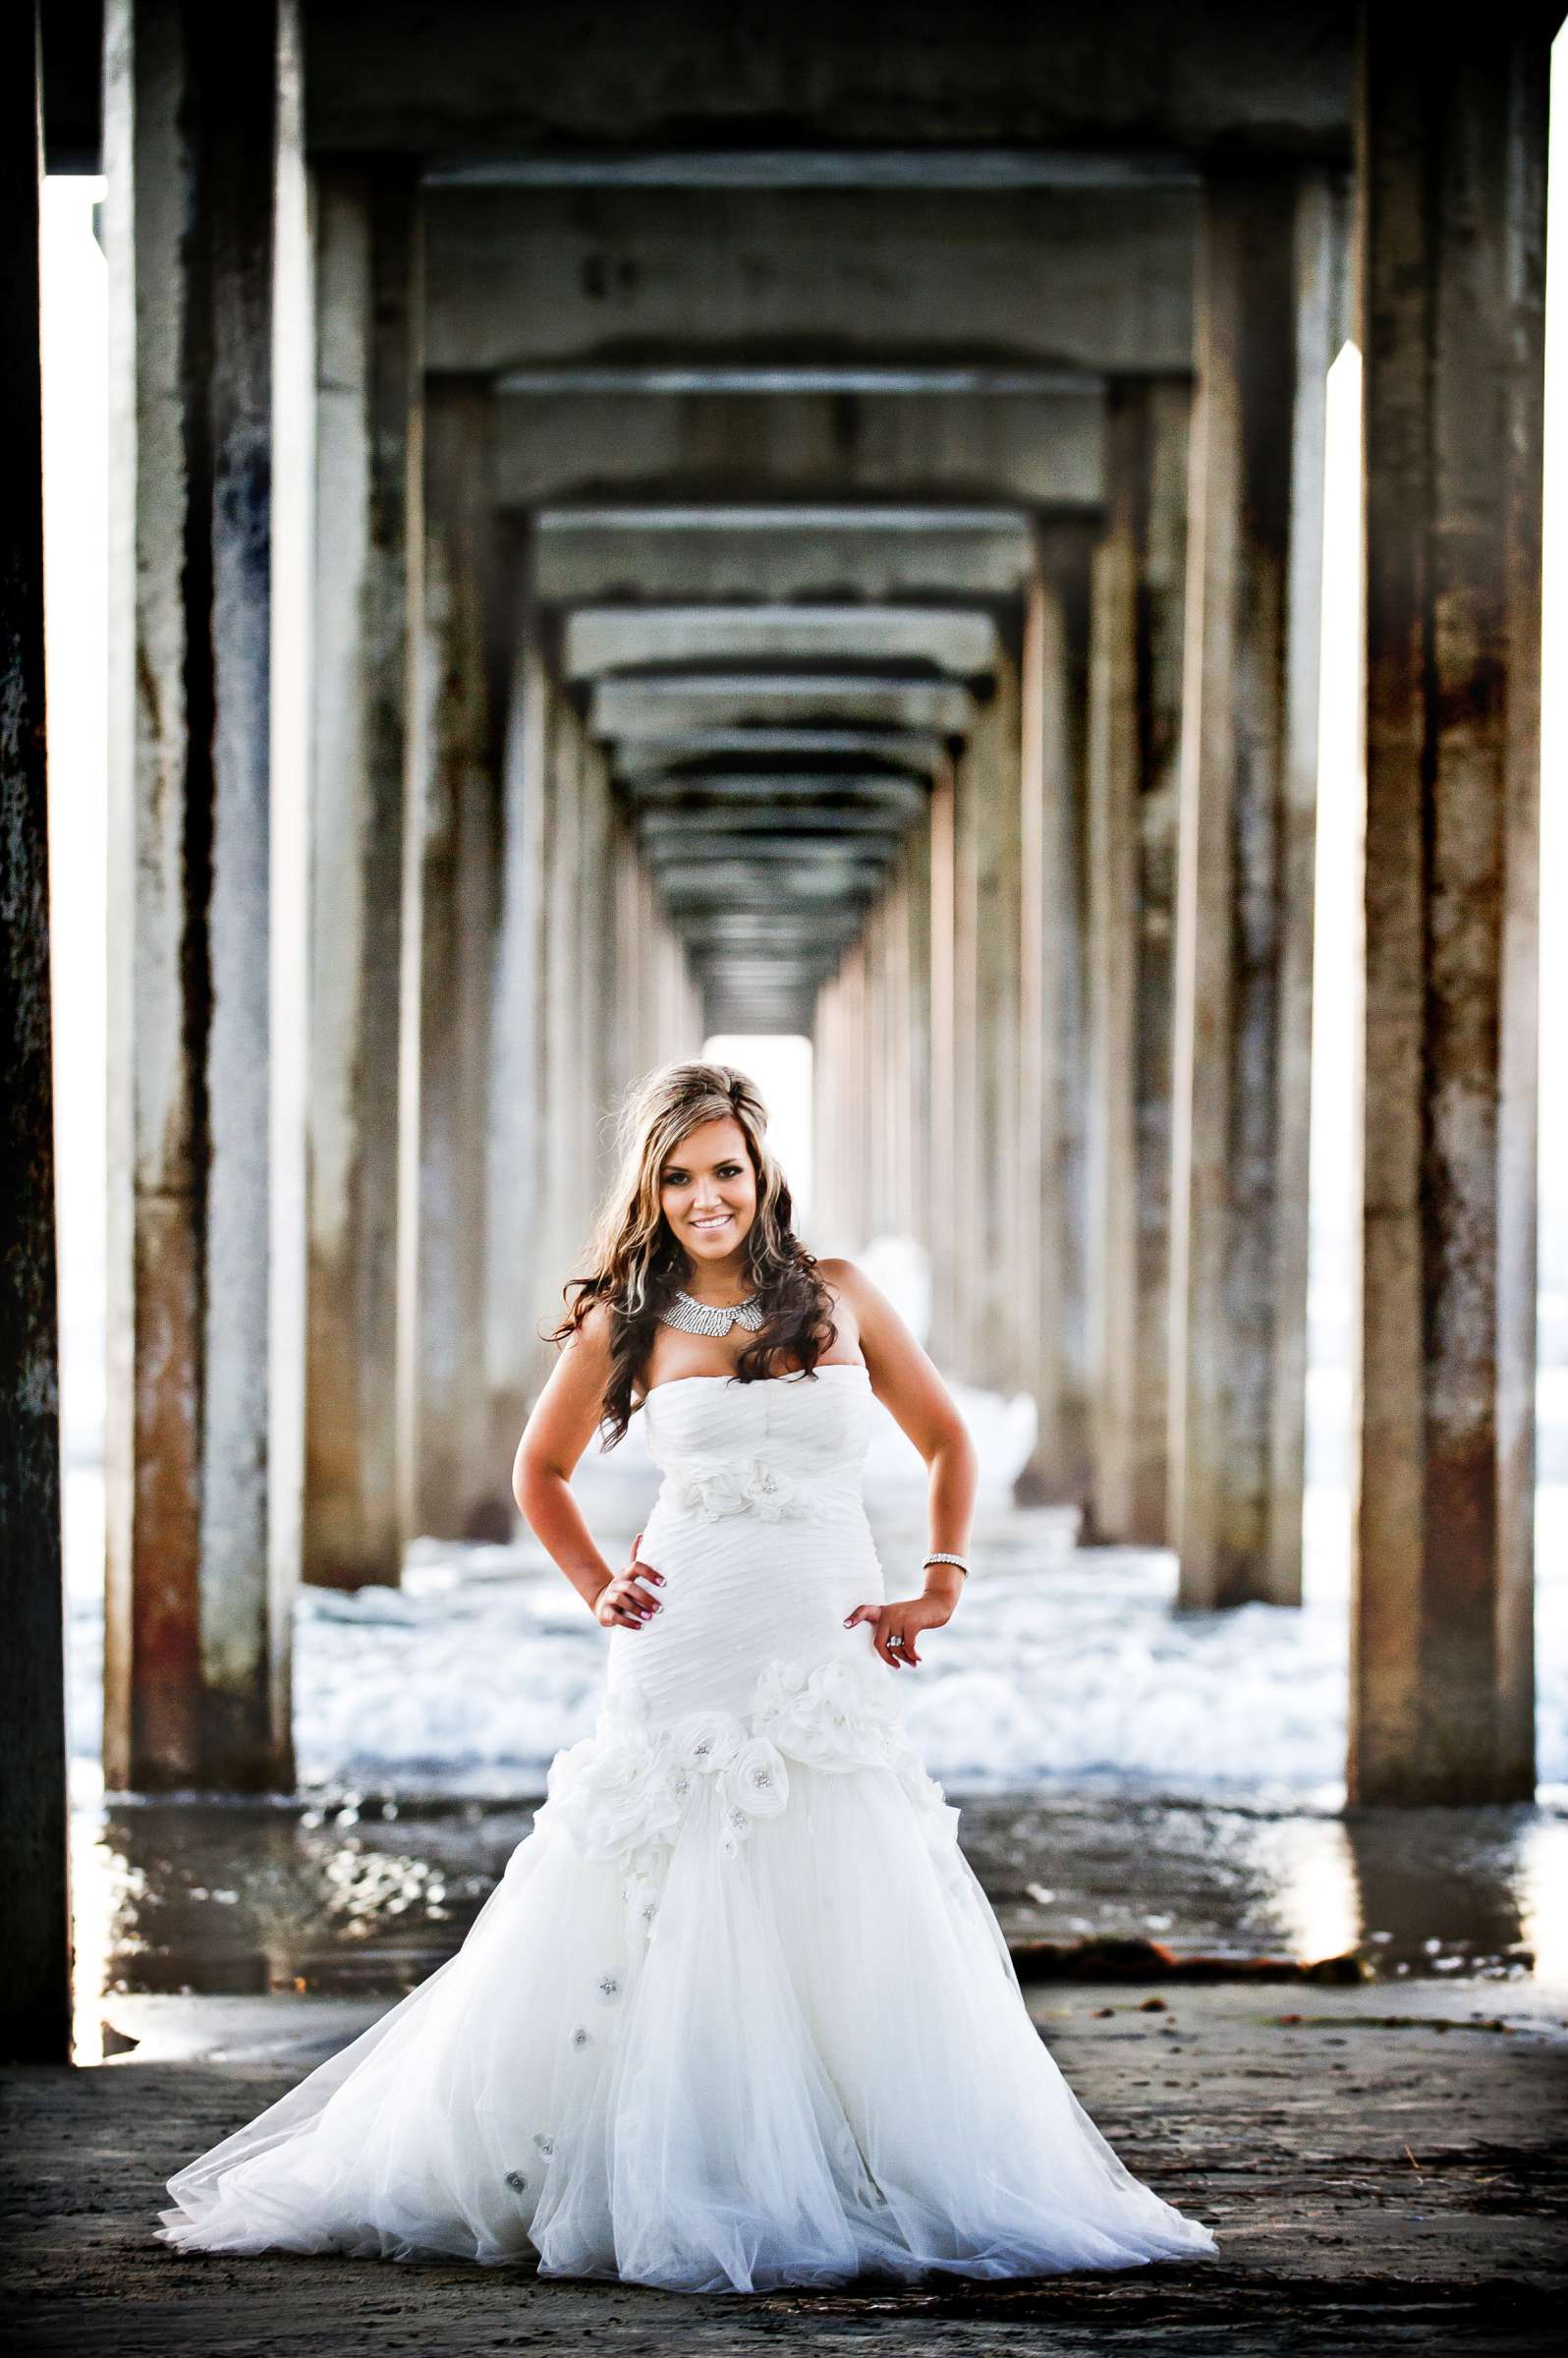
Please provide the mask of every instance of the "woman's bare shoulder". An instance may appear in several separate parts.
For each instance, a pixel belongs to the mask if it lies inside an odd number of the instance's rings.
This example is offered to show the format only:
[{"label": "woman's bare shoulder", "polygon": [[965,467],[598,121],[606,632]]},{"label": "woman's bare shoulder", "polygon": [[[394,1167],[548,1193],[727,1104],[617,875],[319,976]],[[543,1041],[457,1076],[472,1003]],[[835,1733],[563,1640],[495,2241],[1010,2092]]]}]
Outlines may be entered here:
[{"label": "woman's bare shoulder", "polygon": [[613,1359],[613,1319],[610,1304],[601,1298],[586,1310],[566,1347],[567,1352],[581,1373],[602,1378],[608,1375]]},{"label": "woman's bare shoulder", "polygon": [[853,1304],[857,1293],[865,1286],[864,1274],[850,1259],[842,1257],[826,1257],[815,1262],[815,1272],[833,1294]]}]

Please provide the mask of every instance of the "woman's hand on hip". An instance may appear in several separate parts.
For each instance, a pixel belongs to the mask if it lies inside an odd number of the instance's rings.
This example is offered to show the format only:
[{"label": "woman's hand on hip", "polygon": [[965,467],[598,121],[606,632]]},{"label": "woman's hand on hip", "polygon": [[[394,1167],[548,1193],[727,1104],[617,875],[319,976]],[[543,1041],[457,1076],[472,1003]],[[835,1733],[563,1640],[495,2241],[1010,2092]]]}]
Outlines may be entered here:
[{"label": "woman's hand on hip", "polygon": [[880,1604],[863,1602],[848,1616],[845,1626],[850,1629],[863,1622],[871,1628],[875,1652],[890,1667],[919,1666],[918,1639],[926,1629],[940,1627],[950,1618],[951,1605],[927,1596]]},{"label": "woman's hand on hip", "polygon": [[592,1608],[596,1619],[605,1627],[641,1628],[662,1605],[642,1583],[645,1581],[663,1585],[663,1575],[640,1559],[638,1551],[644,1534],[639,1531],[628,1565],[600,1590],[594,1600]]}]

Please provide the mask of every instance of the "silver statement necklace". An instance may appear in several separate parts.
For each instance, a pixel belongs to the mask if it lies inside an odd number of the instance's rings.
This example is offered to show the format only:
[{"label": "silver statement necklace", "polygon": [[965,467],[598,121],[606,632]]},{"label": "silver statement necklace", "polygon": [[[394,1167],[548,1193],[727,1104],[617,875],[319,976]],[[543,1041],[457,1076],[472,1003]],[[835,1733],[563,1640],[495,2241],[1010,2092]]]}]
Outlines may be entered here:
[{"label": "silver statement necklace", "polygon": [[763,1322],[763,1314],[758,1306],[759,1296],[756,1293],[735,1306],[711,1306],[700,1303],[678,1287],[672,1302],[660,1316],[660,1322],[683,1331],[714,1337],[724,1336],[736,1322],[755,1332]]}]

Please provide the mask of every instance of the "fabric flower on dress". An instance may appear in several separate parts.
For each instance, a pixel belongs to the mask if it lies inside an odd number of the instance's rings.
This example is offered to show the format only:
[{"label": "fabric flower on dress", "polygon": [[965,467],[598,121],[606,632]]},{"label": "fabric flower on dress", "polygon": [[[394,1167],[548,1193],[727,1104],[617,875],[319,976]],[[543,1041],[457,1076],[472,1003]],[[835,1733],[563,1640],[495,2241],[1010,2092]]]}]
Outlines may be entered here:
[{"label": "fabric flower on dress", "polygon": [[783,1475],[763,1458],[732,1460],[711,1467],[690,1464],[670,1469],[675,1502],[711,1522],[723,1516],[751,1512],[765,1522],[805,1516],[812,1512],[812,1502],[800,1484]]},{"label": "fabric flower on dress", "polygon": [[674,1725],[669,1734],[670,1758],[682,1768],[710,1774],[728,1767],[740,1750],[747,1732],[741,1720],[733,1713],[716,1708],[704,1708],[685,1713]]},{"label": "fabric flower on dress", "polygon": [[751,1820],[747,1813],[738,1803],[730,1802],[723,1807],[719,1823],[718,1847],[721,1857],[731,1859],[738,1855],[742,1843],[751,1836]]},{"label": "fabric flower on dress", "polygon": [[768,1818],[780,1814],[787,1805],[789,1787],[786,1762],[774,1744],[767,1736],[754,1735],[743,1745],[731,1770],[729,1784],[734,1803],[750,1818]]},{"label": "fabric flower on dress", "polygon": [[838,1657],[813,1664],[780,1659],[767,1663],[757,1677],[752,1712],[753,1729],[768,1736],[781,1752],[809,1766],[832,1771],[890,1766],[908,1745],[898,1705],[887,1689],[887,1674],[880,1671],[875,1681],[862,1668]]},{"label": "fabric flower on dress", "polygon": [[552,1817],[566,1826],[580,1850],[588,1857],[605,1859],[668,1836],[679,1823],[681,1811],[666,1771],[662,1774],[658,1749],[640,1728],[618,1729],[611,1725],[559,1754],[547,1776],[547,1800],[537,1819]]}]

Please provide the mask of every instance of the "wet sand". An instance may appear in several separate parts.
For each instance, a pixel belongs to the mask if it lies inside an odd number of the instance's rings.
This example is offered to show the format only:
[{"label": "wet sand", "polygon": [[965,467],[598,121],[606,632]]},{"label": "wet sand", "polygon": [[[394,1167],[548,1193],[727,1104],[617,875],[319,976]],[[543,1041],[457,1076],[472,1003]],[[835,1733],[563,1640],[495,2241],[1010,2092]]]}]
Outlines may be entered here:
[{"label": "wet sand", "polygon": [[592,2345],[609,2353],[743,2352],[802,2341],[823,2351],[1028,2352],[1062,2358],[1114,2350],[1190,2358],[1460,2352],[1507,2358],[1558,2349],[1568,2282],[1568,1994],[1538,1982],[1458,1979],[1332,1988],[1051,1986],[1031,1991],[1032,2011],[1073,2085],[1132,2167],[1219,2233],[1218,2262],[1022,2282],[698,2299],[613,2284],[541,2282],[528,2271],[283,2258],[193,2260],[150,2240],[166,2174],[257,2109],[378,2010],[372,2001],[316,1998],[126,1999],[121,2008],[140,2046],[102,2068],[5,2073],[0,2162],[0,2330],[20,2352],[219,2358],[365,2358],[366,2353],[539,2352]]}]

